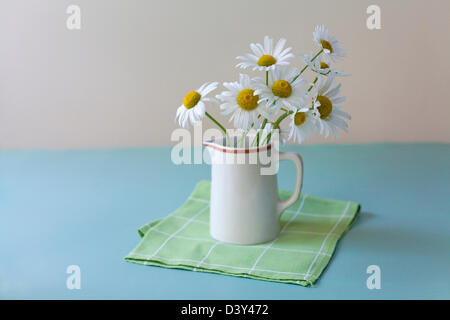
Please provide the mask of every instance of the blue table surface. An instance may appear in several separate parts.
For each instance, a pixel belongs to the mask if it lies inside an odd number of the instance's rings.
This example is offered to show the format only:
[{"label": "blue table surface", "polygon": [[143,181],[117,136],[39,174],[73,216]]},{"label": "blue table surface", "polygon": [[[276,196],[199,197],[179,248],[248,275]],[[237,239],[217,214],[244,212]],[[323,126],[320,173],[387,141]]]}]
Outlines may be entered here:
[{"label": "blue table surface", "polygon": [[[368,144],[363,145],[329,145],[289,146],[284,149],[298,152],[304,157],[304,192],[323,197],[359,202],[362,207],[359,219],[339,243],[333,259],[315,286],[311,288],[213,274],[145,266],[125,262],[123,258],[139,243],[138,227],[172,212],[183,203],[199,180],[210,178],[210,167],[206,165],[174,165],[170,159],[170,148],[119,149],[58,151],[0,151],[0,298],[49,299],[347,299],[450,299],[450,144]],[[292,189],[294,182],[294,164],[287,162],[280,165],[279,182],[281,189]],[[381,290],[369,290],[365,284],[369,274],[365,271],[369,265],[378,265],[381,270]],[[78,265],[81,270],[81,290],[69,290],[66,286],[68,265]]]}]

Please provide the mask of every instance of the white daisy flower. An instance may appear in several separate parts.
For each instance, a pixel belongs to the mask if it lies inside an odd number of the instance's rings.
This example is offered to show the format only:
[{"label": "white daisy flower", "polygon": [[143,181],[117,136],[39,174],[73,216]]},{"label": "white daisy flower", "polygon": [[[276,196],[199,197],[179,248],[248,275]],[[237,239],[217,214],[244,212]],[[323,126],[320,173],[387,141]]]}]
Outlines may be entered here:
[{"label": "white daisy flower", "polygon": [[265,35],[264,42],[264,46],[258,43],[257,44],[251,43],[250,47],[254,54],[246,54],[246,56],[238,56],[237,59],[243,60],[235,66],[245,69],[249,67],[254,69],[252,70],[267,71],[272,70],[276,67],[289,65],[288,59],[295,57],[292,53],[290,53],[291,47],[283,49],[287,39],[281,38],[276,45],[274,49],[273,44],[273,39]]},{"label": "white daisy flower", "polygon": [[350,120],[351,118],[349,114],[341,110],[342,106],[337,105],[345,101],[345,97],[338,97],[340,90],[341,84],[335,85],[333,84],[335,76],[332,74],[326,78],[322,76],[319,76],[319,80],[314,89],[312,108],[312,112],[320,129],[320,134],[324,133],[327,138],[331,132],[336,137],[338,137],[338,128],[346,132],[348,126],[345,120]]},{"label": "white daisy flower", "polygon": [[214,102],[213,98],[206,97],[206,95],[217,88],[218,84],[217,82],[203,84],[200,88],[195,91],[192,91],[185,95],[183,100],[183,104],[177,109],[176,116],[178,120],[178,124],[184,128],[188,128],[189,123],[194,124],[200,122],[203,118],[205,114],[205,102]]},{"label": "white daisy flower", "polygon": [[229,121],[233,121],[235,128],[238,128],[246,130],[254,123],[258,122],[258,114],[265,111],[265,107],[264,104],[260,103],[260,97],[255,92],[254,83],[247,74],[240,74],[240,82],[224,82],[223,85],[230,91],[224,91],[215,97],[223,102],[220,107],[224,115],[232,114]]},{"label": "white daisy flower", "polygon": [[314,116],[312,112],[307,108],[303,108],[293,113],[290,117],[291,118],[289,135],[288,139],[290,140],[292,137],[294,144],[296,141],[300,144],[305,140],[309,138],[311,134],[313,134],[316,129],[316,121]]},{"label": "white daisy flower", "polygon": [[312,51],[310,54],[300,55],[300,56],[312,71],[316,72],[323,75],[327,75],[331,73],[332,73],[336,76],[349,76],[350,74],[345,73],[341,71],[334,69],[330,67],[331,62],[324,56],[325,57],[320,56],[316,57],[313,61],[311,61],[314,57],[315,55]]},{"label": "white daisy flower", "polygon": [[299,71],[297,68],[289,67],[281,67],[283,68],[278,68],[269,72],[268,85],[266,85],[266,80],[261,78],[256,78],[255,80],[256,94],[260,95],[260,102],[265,101],[268,109],[275,113],[279,111],[282,107],[290,109],[296,109],[305,103],[306,91],[302,86],[307,82],[299,75]]},{"label": "white daisy flower", "polygon": [[341,58],[345,56],[345,51],[335,37],[329,35],[328,30],[324,25],[316,26],[315,30],[313,33],[313,38],[316,43],[323,49],[326,56],[330,58],[333,62],[337,59]]}]

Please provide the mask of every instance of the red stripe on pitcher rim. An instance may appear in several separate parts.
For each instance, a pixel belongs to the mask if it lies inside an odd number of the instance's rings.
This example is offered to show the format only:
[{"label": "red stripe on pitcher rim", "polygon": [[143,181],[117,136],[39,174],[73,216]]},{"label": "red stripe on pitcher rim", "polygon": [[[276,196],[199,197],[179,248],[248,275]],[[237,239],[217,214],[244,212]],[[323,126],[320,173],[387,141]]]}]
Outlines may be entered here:
[{"label": "red stripe on pitcher rim", "polygon": [[209,147],[222,152],[229,153],[234,153],[236,154],[241,153],[245,153],[245,154],[263,151],[270,150],[272,146],[271,144],[263,147],[259,147],[247,149],[239,149],[226,147],[222,147],[216,144],[207,142],[203,142],[203,146]]}]

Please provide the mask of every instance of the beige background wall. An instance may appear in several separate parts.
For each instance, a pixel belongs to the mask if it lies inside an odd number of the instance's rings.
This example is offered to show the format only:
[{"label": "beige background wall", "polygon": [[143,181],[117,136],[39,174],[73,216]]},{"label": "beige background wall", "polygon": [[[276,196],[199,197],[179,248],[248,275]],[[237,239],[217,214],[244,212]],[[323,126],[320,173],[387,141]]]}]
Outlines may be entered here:
[{"label": "beige background wall", "polygon": [[[196,88],[205,81],[229,81],[238,78],[239,70],[234,68],[236,56],[248,52],[249,42],[260,42],[266,34],[276,38],[285,37],[296,52],[314,50],[312,31],[316,24],[325,23],[346,47],[349,56],[338,66],[353,75],[343,79],[343,92],[348,98],[345,109],[352,114],[349,134],[341,137],[337,143],[352,143],[382,141],[450,141],[450,58],[450,1],[376,0],[319,1],[279,0],[222,0],[160,1],[114,0],[32,1],[2,0],[0,8],[0,149],[31,148],[77,148],[164,145],[170,144],[170,134],[175,127],[174,114],[186,92]],[[70,3],[81,6],[82,27],[80,31],[66,30],[66,8]],[[369,31],[366,27],[366,7],[374,3],[381,7],[382,30]],[[334,142],[318,138],[309,142]]]}]

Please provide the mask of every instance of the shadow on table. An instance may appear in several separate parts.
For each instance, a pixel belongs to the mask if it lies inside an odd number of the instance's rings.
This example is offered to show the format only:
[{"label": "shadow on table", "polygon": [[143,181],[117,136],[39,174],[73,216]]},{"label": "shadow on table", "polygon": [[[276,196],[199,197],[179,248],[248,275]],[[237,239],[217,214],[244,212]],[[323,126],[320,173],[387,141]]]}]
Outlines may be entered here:
[{"label": "shadow on table", "polygon": [[[404,254],[406,255],[418,253],[419,254],[429,254],[438,253],[443,250],[442,244],[450,242],[450,236],[439,234],[433,234],[432,230],[426,229],[419,230],[400,226],[380,226],[379,223],[375,226],[371,225],[371,221],[378,218],[375,214],[367,212],[361,212],[358,218],[348,232],[343,238],[346,238],[343,249],[350,248],[353,250],[359,250],[388,253],[396,252],[400,255]],[[338,243],[335,254],[339,252],[341,245]]]},{"label": "shadow on table", "polygon": [[[361,254],[369,252],[382,257],[384,253],[391,257],[397,257],[401,262],[402,256],[407,257],[416,256],[422,259],[430,259],[438,263],[445,263],[445,258],[442,254],[446,244],[450,243],[450,235],[433,233],[433,230],[427,229],[423,229],[419,230],[400,226],[384,226],[370,224],[373,219],[377,219],[377,215],[369,212],[360,212],[359,216],[352,226],[338,243],[333,256],[333,260],[339,257],[341,251],[352,250],[354,254]],[[334,265],[332,260],[327,266],[323,272],[325,275],[330,265]],[[320,279],[316,284],[320,284]]]}]

